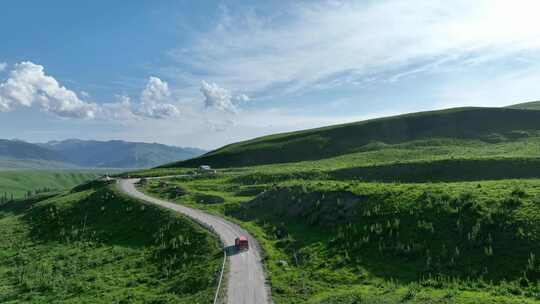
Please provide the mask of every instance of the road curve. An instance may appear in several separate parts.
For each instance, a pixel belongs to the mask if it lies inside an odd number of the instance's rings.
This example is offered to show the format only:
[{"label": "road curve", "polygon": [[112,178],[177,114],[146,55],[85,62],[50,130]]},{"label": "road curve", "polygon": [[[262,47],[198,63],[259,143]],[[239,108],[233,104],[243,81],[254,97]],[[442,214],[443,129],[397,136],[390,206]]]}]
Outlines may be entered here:
[{"label": "road curve", "polygon": [[246,231],[237,225],[217,216],[211,215],[202,211],[152,197],[144,194],[137,190],[134,184],[139,180],[137,179],[123,179],[119,181],[121,191],[135,198],[179,212],[203,224],[211,227],[219,236],[226,247],[234,245],[235,238],[241,235],[247,236],[250,244],[250,250],[229,256],[229,271],[228,276],[227,299],[227,304],[266,304],[271,303],[269,294],[261,261],[260,249],[255,239]]}]

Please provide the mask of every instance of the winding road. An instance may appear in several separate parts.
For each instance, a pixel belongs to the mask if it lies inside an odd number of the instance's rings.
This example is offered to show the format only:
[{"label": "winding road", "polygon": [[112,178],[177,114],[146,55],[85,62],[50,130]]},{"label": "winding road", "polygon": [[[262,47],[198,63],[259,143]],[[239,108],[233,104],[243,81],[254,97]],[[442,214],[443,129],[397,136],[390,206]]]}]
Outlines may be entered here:
[{"label": "winding road", "polygon": [[270,303],[269,289],[266,283],[265,277],[261,260],[260,248],[256,240],[245,230],[233,223],[221,218],[202,211],[152,197],[140,192],[136,189],[135,184],[140,179],[123,179],[119,181],[121,191],[135,198],[179,212],[203,224],[212,228],[219,236],[226,247],[233,246],[235,238],[243,235],[248,238],[250,245],[250,250],[228,256],[229,262],[228,282],[227,291],[227,304],[266,304]]}]

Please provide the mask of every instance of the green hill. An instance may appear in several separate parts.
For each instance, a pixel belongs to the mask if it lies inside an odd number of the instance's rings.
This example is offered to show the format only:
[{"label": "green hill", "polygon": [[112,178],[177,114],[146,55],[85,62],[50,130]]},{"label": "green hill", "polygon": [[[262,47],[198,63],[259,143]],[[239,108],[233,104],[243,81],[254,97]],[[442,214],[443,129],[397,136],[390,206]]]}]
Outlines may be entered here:
[{"label": "green hill", "polygon": [[19,171],[0,171],[0,197],[6,196],[10,199],[12,194],[15,198],[22,198],[29,190],[33,193],[41,191],[55,191],[68,189],[82,183],[95,178],[102,174],[101,172],[97,171],[30,171],[23,170]]},{"label": "green hill", "polygon": [[0,204],[0,303],[9,303],[211,303],[217,283],[217,278],[223,257],[218,239],[198,224],[175,213],[150,205],[146,205],[120,195],[111,187],[94,183],[68,193]]},{"label": "green hill", "polygon": [[[540,240],[540,180],[536,179],[425,183],[402,183],[358,182],[354,180],[336,180],[324,175],[294,175],[289,179],[263,172],[266,166],[240,169],[223,170],[218,174],[149,181],[144,190],[157,196],[233,218],[256,236],[265,252],[265,265],[268,272],[274,302],[281,304],[306,303],[319,304],[342,303],[424,303],[457,304],[537,303],[540,299],[540,248],[537,244]],[[177,191],[178,187],[183,190],[180,196]]]},{"label": "green hill", "polygon": [[482,143],[498,143],[536,135],[540,128],[540,111],[503,108],[457,108],[446,110],[416,113],[370,120],[303,131],[273,135],[229,145],[196,158],[162,166],[163,168],[180,167],[193,167],[204,164],[220,167],[232,167],[319,160],[343,155],[372,150],[387,145],[398,145],[413,141],[441,139],[473,140]]},{"label": "green hill", "polygon": [[529,102],[521,103],[509,106],[507,108],[515,109],[532,110],[540,110],[540,101],[532,101],[534,102]]},{"label": "green hill", "polygon": [[149,193],[232,218],[258,237],[264,252],[274,303],[350,304],[357,303],[490,303],[538,303],[540,299],[540,265],[538,261],[540,234],[540,111],[504,108],[459,108],[396,116],[310,130],[273,135],[229,145],[197,158],[135,173],[141,175],[171,175],[183,173],[198,165],[207,164],[220,168],[216,174],[201,174],[149,182],[145,189]]},{"label": "green hill", "polygon": [[24,159],[6,158],[0,157],[0,170],[55,170],[78,169],[82,169],[79,166],[65,162],[36,159]]}]

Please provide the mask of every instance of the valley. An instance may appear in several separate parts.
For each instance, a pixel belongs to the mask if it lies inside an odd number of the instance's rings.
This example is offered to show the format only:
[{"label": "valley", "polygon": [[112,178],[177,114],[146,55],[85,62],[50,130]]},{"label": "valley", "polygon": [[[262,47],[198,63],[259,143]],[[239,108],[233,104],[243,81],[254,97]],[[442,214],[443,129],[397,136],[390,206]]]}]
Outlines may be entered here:
[{"label": "valley", "polygon": [[[540,128],[537,124],[537,112],[533,110],[508,110],[465,108],[422,113],[266,137],[227,146],[199,157],[150,169],[117,173],[118,178],[142,178],[138,189],[147,195],[178,205],[178,210],[189,207],[239,225],[257,240],[270,294],[275,304],[309,303],[315,304],[351,303],[538,303],[540,299],[540,266],[539,257],[540,225]],[[78,186],[69,192],[46,193],[42,203],[37,195],[29,200],[6,203],[1,208],[14,208],[17,204],[50,204],[81,193],[106,193],[112,208],[129,200],[117,192],[116,186],[102,186],[96,181],[84,186]],[[223,293],[245,296],[254,292],[243,287],[244,276],[229,282]],[[199,252],[217,267],[219,249]],[[515,122],[495,127],[491,122],[507,114]],[[81,210],[92,210],[102,197],[93,197]],[[210,286],[217,280],[217,272],[205,272]],[[190,259],[189,252],[179,247],[171,251]],[[103,231],[124,229],[115,224],[100,227]],[[85,218],[83,226],[101,222],[98,218]],[[216,171],[196,167],[207,163],[217,167]],[[459,122],[464,114],[467,118],[467,131]],[[137,221],[151,223],[142,213]],[[304,160],[299,149],[303,149],[310,154]],[[394,131],[395,125],[408,132]],[[174,291],[174,296],[183,297],[182,292]],[[315,142],[325,143],[313,150]],[[267,303],[259,298],[250,301]],[[228,273],[226,280],[235,277]],[[226,263],[233,263],[234,255]],[[210,297],[210,287],[205,294]]]},{"label": "valley", "polygon": [[2,304],[540,304],[540,24],[538,0],[456,1],[407,0],[362,1],[344,0],[293,1],[3,1],[0,13],[0,298]]}]

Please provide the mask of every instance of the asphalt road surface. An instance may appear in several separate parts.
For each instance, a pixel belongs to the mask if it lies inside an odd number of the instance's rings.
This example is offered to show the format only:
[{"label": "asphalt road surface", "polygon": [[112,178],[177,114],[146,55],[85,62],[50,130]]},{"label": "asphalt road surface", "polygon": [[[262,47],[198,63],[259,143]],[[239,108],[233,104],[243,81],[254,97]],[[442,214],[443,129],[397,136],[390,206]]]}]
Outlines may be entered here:
[{"label": "asphalt road surface", "polygon": [[121,190],[132,197],[179,212],[207,226],[212,227],[215,232],[219,235],[226,248],[234,245],[235,238],[243,235],[248,238],[250,249],[247,251],[229,254],[229,267],[227,293],[227,304],[266,304],[270,303],[270,298],[261,261],[260,249],[255,239],[246,231],[237,225],[219,217],[208,214],[202,211],[148,196],[137,190],[134,184],[139,180],[137,179],[123,179],[119,181]]}]

